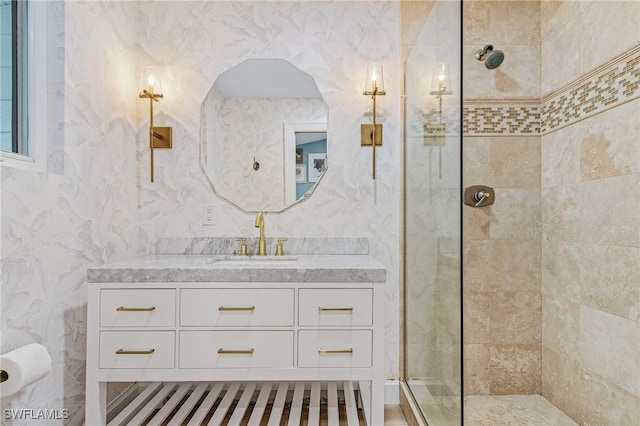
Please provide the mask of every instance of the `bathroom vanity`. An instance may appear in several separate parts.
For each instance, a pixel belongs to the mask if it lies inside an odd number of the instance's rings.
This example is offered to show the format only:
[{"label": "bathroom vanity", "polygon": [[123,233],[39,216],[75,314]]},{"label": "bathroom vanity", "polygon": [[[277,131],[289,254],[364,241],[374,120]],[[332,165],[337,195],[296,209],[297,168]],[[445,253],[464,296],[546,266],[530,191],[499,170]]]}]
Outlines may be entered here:
[{"label": "bathroom vanity", "polygon": [[[105,424],[107,418],[106,391],[108,382],[149,382],[145,404],[150,413],[161,413],[162,419],[154,417],[150,425],[169,420],[181,424],[177,416],[187,414],[190,399],[198,400],[198,390],[212,400],[226,388],[226,398],[218,402],[220,411],[225,403],[238,409],[250,405],[256,413],[248,424],[260,424],[258,409],[268,404],[272,413],[290,392],[289,415],[295,415],[295,399],[310,398],[308,413],[310,421],[320,413],[320,395],[327,395],[329,415],[338,415],[336,399],[353,408],[361,402],[363,416],[369,426],[383,425],[384,301],[385,268],[365,255],[310,255],[271,257],[221,256],[161,256],[151,259],[118,263],[87,270],[88,287],[86,424]],[[133,424],[150,416],[136,408],[128,415],[125,408],[119,418]],[[198,416],[204,416],[208,410],[202,408],[187,424],[196,424]],[[167,400],[183,401],[175,407],[162,408]],[[239,422],[243,415],[234,413]],[[267,399],[274,394],[276,402]],[[357,414],[349,423],[357,422]]]}]

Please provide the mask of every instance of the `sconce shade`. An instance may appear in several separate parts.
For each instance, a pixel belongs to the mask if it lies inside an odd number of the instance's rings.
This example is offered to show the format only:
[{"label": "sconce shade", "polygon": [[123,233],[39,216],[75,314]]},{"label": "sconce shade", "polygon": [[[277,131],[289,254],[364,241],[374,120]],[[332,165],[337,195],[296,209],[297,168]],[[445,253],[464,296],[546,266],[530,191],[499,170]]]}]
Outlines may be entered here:
[{"label": "sconce shade", "polygon": [[433,71],[431,88],[430,95],[436,95],[451,94],[450,78],[449,69],[449,65],[444,63],[440,63],[435,66]]},{"label": "sconce shade", "polygon": [[144,66],[143,68],[142,81],[141,86],[143,90],[146,90],[152,94],[163,94],[162,85],[162,75],[160,67],[150,66]]},{"label": "sconce shade", "polygon": [[367,66],[367,70],[366,74],[365,85],[363,93],[366,95],[371,95],[376,94],[385,95],[384,85],[383,68],[381,64],[376,63],[372,63]]}]

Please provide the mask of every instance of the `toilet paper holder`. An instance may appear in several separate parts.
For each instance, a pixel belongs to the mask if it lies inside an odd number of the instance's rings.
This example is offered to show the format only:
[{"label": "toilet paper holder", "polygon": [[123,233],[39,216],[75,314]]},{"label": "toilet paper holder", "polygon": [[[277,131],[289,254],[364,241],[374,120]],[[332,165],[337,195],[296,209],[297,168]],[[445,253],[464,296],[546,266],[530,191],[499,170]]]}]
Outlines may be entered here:
[{"label": "toilet paper holder", "polygon": [[7,381],[9,377],[8,373],[4,370],[0,370],[0,383]]}]

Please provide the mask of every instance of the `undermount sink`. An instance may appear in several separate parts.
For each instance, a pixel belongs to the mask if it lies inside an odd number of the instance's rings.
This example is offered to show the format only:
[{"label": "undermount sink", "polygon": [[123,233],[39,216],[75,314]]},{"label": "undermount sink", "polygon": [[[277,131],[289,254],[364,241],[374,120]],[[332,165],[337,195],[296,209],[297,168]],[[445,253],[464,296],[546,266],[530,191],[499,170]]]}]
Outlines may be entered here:
[{"label": "undermount sink", "polygon": [[269,265],[273,266],[284,265],[289,265],[296,262],[299,258],[290,256],[237,256],[239,257],[215,259],[211,259],[210,262],[215,266],[250,266]]}]

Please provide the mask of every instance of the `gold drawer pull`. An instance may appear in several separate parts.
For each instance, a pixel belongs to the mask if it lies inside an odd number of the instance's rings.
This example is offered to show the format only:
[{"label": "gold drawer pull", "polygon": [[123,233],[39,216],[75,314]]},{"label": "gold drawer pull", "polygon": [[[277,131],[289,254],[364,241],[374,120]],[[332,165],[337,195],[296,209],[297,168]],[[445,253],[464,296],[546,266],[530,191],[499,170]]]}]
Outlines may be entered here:
[{"label": "gold drawer pull", "polygon": [[344,349],[325,349],[319,348],[317,353],[324,354],[344,354],[348,353],[349,354],[353,353],[353,349],[352,348]]},{"label": "gold drawer pull", "polygon": [[154,353],[155,349],[151,348],[153,349],[145,350],[128,350],[120,349],[116,351],[117,356],[118,355],[146,355]]},{"label": "gold drawer pull", "polygon": [[353,306],[339,307],[328,307],[318,306],[319,311],[352,311],[354,310]]},{"label": "gold drawer pull", "polygon": [[219,306],[218,310],[221,311],[253,311],[255,310],[255,306]]},{"label": "gold drawer pull", "polygon": [[217,352],[219,354],[248,354],[250,355],[254,353],[254,349],[253,348],[244,350],[234,350],[219,348]]},{"label": "gold drawer pull", "polygon": [[121,307],[116,308],[116,311],[121,312],[148,312],[153,311],[157,308],[155,306],[147,307],[125,307],[121,306]]}]

